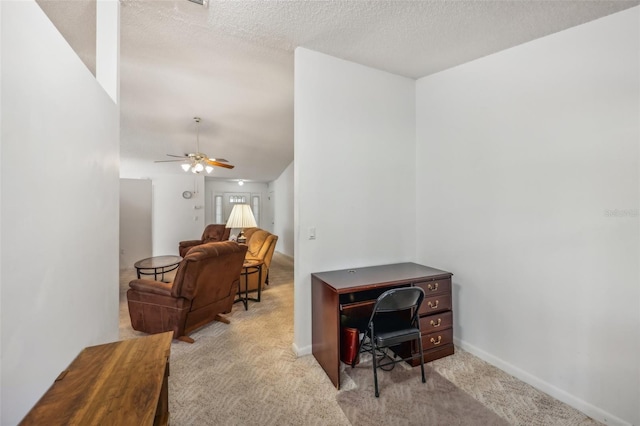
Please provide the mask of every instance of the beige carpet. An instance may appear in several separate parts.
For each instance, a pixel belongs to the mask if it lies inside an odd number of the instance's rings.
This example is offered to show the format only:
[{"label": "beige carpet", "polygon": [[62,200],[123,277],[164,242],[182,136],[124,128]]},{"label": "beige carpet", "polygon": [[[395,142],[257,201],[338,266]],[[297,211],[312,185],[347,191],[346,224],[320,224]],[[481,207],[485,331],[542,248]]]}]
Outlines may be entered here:
[{"label": "beige carpet", "polygon": [[348,368],[344,370],[356,384],[355,389],[340,392],[337,396],[338,403],[354,426],[366,426],[403,425],[409,426],[432,425],[465,426],[484,425],[505,426],[509,423],[435,372],[429,367],[425,368],[426,383],[422,383],[419,368],[412,368],[405,364],[397,364],[393,370],[380,372],[378,376],[380,393],[379,399],[375,397],[372,368],[370,361],[352,368]]},{"label": "beige carpet", "polygon": [[[362,389],[372,383],[372,373],[368,368],[359,379],[358,372],[350,372],[346,366],[341,391],[337,391],[312,356],[296,358],[291,349],[293,338],[293,265],[291,259],[276,253],[271,267],[270,284],[262,294],[262,303],[250,302],[248,311],[238,302],[228,316],[232,324],[213,323],[192,334],[195,344],[176,341],[172,343],[169,397],[170,420],[172,425],[346,425],[352,424],[340,405],[353,417],[353,411],[347,403]],[[402,380],[403,370],[408,371],[408,380],[413,378],[416,385],[444,387],[465,393],[512,425],[598,425],[593,420],[463,351],[458,349],[455,355],[429,363],[441,377],[430,376],[431,383],[421,384],[418,369],[400,368],[385,380]],[[129,281],[135,277],[135,270],[121,271],[120,339],[127,339],[145,335],[131,329],[126,302],[126,290]],[[386,410],[382,402],[396,391],[381,387],[381,398],[376,402],[371,390],[372,408],[383,414]],[[400,412],[391,424],[411,424],[410,413]],[[441,418],[431,417],[419,424],[430,425],[455,424]],[[418,403],[432,396],[428,394],[413,397]],[[477,425],[492,424],[478,419]],[[353,405],[362,406],[362,402],[354,400]]]}]

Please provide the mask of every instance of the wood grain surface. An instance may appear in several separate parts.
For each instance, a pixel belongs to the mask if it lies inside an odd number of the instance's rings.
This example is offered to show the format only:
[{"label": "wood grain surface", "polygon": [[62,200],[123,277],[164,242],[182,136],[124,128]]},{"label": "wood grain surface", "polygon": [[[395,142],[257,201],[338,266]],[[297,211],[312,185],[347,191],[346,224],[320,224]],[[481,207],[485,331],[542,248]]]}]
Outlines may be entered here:
[{"label": "wood grain surface", "polygon": [[167,332],[134,339],[127,340],[85,348],[58,378],[22,421],[21,425],[63,424],[68,425],[116,425],[131,424],[142,425],[163,424],[168,422],[167,399],[167,389],[168,363],[173,332]]}]

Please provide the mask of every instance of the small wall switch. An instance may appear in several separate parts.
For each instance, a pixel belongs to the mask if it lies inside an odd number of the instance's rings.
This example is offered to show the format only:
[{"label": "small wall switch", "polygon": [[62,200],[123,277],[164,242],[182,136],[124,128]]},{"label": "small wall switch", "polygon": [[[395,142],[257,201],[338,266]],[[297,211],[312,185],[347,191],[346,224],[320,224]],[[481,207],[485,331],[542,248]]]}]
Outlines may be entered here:
[{"label": "small wall switch", "polygon": [[316,228],[314,227],[310,227],[309,230],[309,240],[315,240],[316,238]]}]

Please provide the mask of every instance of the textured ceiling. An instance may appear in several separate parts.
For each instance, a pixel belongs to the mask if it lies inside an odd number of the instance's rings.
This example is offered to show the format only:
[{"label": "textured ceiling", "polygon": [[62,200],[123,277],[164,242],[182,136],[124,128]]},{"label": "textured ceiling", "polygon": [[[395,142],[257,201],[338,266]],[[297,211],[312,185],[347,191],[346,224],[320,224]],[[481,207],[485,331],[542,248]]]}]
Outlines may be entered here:
[{"label": "textured ceiling", "polygon": [[96,0],[77,0],[73,1],[57,0],[36,0],[37,3],[76,52],[91,72],[95,75],[96,35]]},{"label": "textured ceiling", "polygon": [[268,181],[276,178],[293,159],[293,50],[300,46],[411,78],[419,78],[636,5],[638,1],[505,0],[493,1],[210,1],[207,8],[186,0],[164,1],[121,0],[121,150],[123,175],[144,175],[162,171],[182,173],[176,163],[163,164],[153,163],[167,154],[178,154],[195,151],[195,115],[202,117],[200,136],[201,152],[226,158],[237,166],[234,170],[215,169],[216,177]]},{"label": "textured ceiling", "polygon": [[208,22],[215,34],[235,37],[258,45],[292,52],[298,45],[403,76],[418,78],[630,7],[639,2],[611,1],[579,1],[561,0],[527,1],[523,0],[475,1],[351,1],[233,1],[211,2]]}]

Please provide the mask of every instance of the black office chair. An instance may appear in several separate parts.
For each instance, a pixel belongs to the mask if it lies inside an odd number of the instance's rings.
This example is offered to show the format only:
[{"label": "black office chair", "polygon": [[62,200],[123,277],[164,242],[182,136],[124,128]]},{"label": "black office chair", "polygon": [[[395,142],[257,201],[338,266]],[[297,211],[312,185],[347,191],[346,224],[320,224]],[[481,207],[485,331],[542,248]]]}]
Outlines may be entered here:
[{"label": "black office chair", "polygon": [[[378,368],[384,369],[391,364],[391,370],[396,363],[420,357],[420,362],[422,378],[422,382],[426,383],[424,368],[424,358],[418,312],[420,306],[424,298],[424,291],[418,287],[406,287],[388,290],[378,297],[374,306],[373,311],[365,329],[361,331],[365,333],[359,343],[357,354],[363,351],[371,352],[372,356],[375,388],[375,396],[379,397],[377,373]],[[393,358],[385,353],[387,349],[412,340],[417,340],[419,352],[406,358],[396,358],[395,353]],[[355,367],[357,355],[350,366]],[[379,364],[378,354],[383,354]],[[386,357],[390,360],[385,362]]]}]

